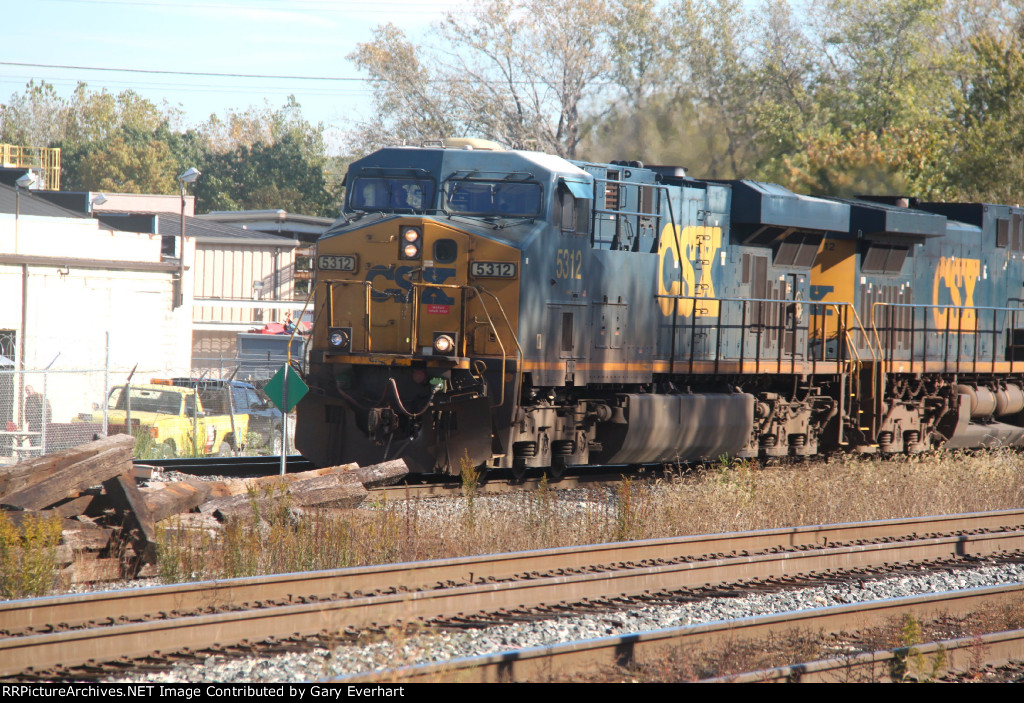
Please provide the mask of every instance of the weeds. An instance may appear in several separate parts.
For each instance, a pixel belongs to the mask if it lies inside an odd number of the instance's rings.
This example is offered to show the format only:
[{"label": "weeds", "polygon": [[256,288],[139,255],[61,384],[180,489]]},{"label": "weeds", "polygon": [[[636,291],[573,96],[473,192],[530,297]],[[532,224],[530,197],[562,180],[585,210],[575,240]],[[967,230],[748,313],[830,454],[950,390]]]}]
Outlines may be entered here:
[{"label": "weeds", "polygon": [[15,598],[46,595],[55,588],[59,571],[57,549],[62,533],[61,519],[57,516],[42,518],[31,515],[25,517],[20,528],[12,523],[5,513],[0,510],[0,597]]},{"label": "weeds", "polygon": [[197,580],[207,572],[207,556],[213,547],[210,533],[205,530],[193,530],[185,527],[179,514],[157,527],[157,561],[159,578],[166,583],[176,583]]},{"label": "weeds", "polygon": [[[554,490],[544,481],[538,489],[497,498],[479,494],[479,476],[467,460],[463,466],[463,498],[453,506],[449,499],[397,500],[385,498],[358,510],[295,510],[284,487],[251,497],[255,504],[252,517],[233,521],[219,534],[190,542],[167,531],[160,558],[175,562],[160,566],[164,579],[201,573],[206,578],[438,558],[629,540],[1009,508],[1024,504],[1024,455],[998,451],[978,454],[943,454],[882,460],[851,457],[781,468],[766,468],[750,462],[720,461],[701,470],[673,474],[656,482],[625,481],[611,489]],[[181,553],[191,549],[202,550],[202,554]]]},{"label": "weeds", "polygon": [[635,488],[630,478],[624,478],[616,487],[616,501],[615,506],[616,522],[614,536],[615,541],[624,541],[639,538],[642,533],[642,514],[643,500],[641,492]]},{"label": "weeds", "polygon": [[466,505],[468,524],[468,528],[471,530],[475,528],[475,500],[480,478],[480,472],[472,462],[466,449],[464,455],[460,460],[460,476],[463,496],[466,501]]}]

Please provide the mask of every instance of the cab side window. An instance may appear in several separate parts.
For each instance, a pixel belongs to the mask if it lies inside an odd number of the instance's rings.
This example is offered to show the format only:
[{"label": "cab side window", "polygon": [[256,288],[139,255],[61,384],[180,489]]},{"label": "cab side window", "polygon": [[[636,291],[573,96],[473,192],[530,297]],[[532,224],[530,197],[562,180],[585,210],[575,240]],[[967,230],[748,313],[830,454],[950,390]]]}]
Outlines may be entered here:
[{"label": "cab side window", "polygon": [[558,198],[557,205],[558,210],[557,214],[563,234],[589,235],[591,220],[591,199],[576,198],[564,184],[560,184],[557,194]]}]

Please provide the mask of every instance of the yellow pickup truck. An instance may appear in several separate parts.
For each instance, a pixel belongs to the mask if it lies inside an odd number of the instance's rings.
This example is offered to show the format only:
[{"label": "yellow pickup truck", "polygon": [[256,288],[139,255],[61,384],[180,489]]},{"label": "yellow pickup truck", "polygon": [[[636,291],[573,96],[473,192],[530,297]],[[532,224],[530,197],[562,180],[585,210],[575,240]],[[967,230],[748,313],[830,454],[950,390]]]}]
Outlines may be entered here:
[{"label": "yellow pickup truck", "polygon": [[[236,437],[244,440],[248,431],[248,416],[243,414],[209,415],[205,412],[200,398],[192,388],[152,383],[113,387],[110,391],[108,401],[108,434],[126,433],[130,420],[130,433],[137,436],[146,432],[152,442],[159,447],[164,457],[213,455],[230,456],[233,450],[242,448]],[[94,419],[102,420],[102,413],[94,413]]]}]

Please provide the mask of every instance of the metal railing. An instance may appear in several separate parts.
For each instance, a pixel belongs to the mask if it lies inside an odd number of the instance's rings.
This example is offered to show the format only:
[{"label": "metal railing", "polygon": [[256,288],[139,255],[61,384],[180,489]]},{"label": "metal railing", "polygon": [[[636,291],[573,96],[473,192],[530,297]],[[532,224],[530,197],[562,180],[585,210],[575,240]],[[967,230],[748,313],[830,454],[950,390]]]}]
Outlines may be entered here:
[{"label": "metal railing", "polygon": [[[874,302],[871,311],[871,328],[887,368],[901,361],[928,363],[941,361],[947,372],[983,373],[992,371],[991,364],[1001,361],[1010,361],[1010,373],[1018,369],[1024,372],[1024,358],[1018,368],[1013,350],[1019,346],[1024,357],[1024,344],[1015,346],[1013,336],[1018,329],[1024,336],[1024,328],[1019,327],[1024,320],[1024,307],[939,306],[926,304]],[[965,344],[970,348],[968,355],[964,356]]]},{"label": "metal railing", "polygon": [[43,173],[43,187],[48,190],[60,190],[61,153],[60,148],[55,148],[20,146],[8,144],[0,144],[0,166],[11,168],[40,168]]},{"label": "metal railing", "polygon": [[[721,298],[660,294],[656,298],[689,303],[689,314],[679,314],[679,302],[674,306],[671,323],[670,372],[692,372],[698,362],[707,361],[714,362],[714,372],[718,373],[723,362],[753,363],[752,372],[798,373],[804,370],[801,364],[809,362],[813,374],[820,362],[834,362],[842,366],[863,363],[858,349],[865,348],[876,361],[878,352],[851,304],[797,300]],[[714,341],[713,351],[709,349],[711,336]],[[706,314],[715,308],[716,314]]]}]

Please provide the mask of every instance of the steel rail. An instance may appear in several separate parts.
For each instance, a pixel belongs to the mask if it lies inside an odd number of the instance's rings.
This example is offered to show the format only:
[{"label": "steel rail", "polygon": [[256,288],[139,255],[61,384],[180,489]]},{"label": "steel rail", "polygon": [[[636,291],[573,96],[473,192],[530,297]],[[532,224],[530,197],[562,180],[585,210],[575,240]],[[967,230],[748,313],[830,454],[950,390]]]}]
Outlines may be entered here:
[{"label": "steel rail", "polygon": [[[705,683],[748,682],[776,683],[793,682],[855,682],[860,681],[892,682],[892,671],[895,666],[907,666],[912,678],[924,679],[958,671],[969,671],[973,666],[998,667],[1014,661],[1024,661],[1024,630],[1019,629],[985,634],[975,637],[958,638],[894,649],[869,652],[846,658],[835,658],[704,680]],[[919,672],[913,661],[919,655],[924,658],[924,665],[935,667],[935,671]]]},{"label": "steel rail", "polygon": [[1007,533],[970,535],[765,554],[539,578],[263,608],[24,636],[0,640],[0,675],[14,675],[22,672],[153,655],[154,650],[169,652],[317,634],[335,635],[347,631],[528,607],[559,605],[699,587],[773,577],[782,577],[971,556],[1019,554],[1024,548],[1024,530]]},{"label": "steel rail", "polygon": [[[939,615],[966,616],[982,608],[1018,604],[1024,600],[1024,583],[875,601],[728,620],[564,643],[558,645],[523,649],[334,679],[341,683],[376,681],[443,682],[517,682],[546,680],[556,673],[564,675],[614,666],[632,667],[656,660],[681,647],[691,651],[711,650],[738,641],[754,641],[795,631],[835,633],[881,626],[907,613],[923,621]],[[888,652],[857,655],[712,679],[718,681],[842,680],[839,676],[855,665],[873,667],[876,674],[891,658]],[[968,649],[983,640],[1014,642],[1016,654],[999,651],[994,662],[1003,663],[1003,657],[1024,655],[1024,630],[1015,637],[1006,637],[1006,633],[950,641],[961,643],[956,647]],[[918,645],[913,648],[926,655],[937,650],[936,645]]]},{"label": "steel rail", "polygon": [[449,559],[231,579],[0,602],[0,632],[10,634],[102,624],[112,624],[152,617],[210,612],[260,603],[290,603],[328,599],[386,590],[436,588],[441,586],[509,579],[526,574],[538,576],[614,564],[631,565],[666,562],[686,558],[755,554],[768,550],[818,546],[899,536],[950,534],[967,530],[1024,529],[1024,509],[792,528],[603,544]]}]

